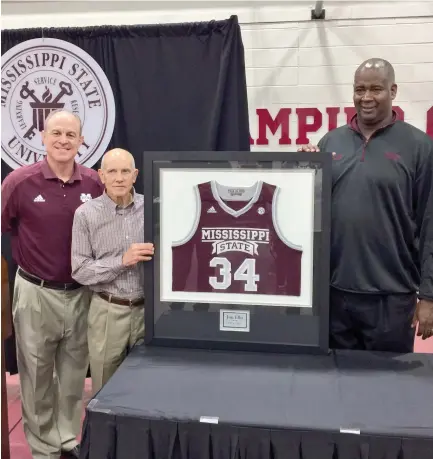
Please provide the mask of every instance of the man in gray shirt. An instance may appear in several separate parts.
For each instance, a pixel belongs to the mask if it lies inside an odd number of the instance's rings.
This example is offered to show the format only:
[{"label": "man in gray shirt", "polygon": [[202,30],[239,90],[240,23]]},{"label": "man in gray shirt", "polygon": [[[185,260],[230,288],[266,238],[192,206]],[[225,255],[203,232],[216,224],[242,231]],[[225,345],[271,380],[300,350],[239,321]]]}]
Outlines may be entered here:
[{"label": "man in gray shirt", "polygon": [[75,213],[72,234],[72,277],[82,285],[86,285],[93,291],[88,317],[88,341],[93,393],[97,393],[119,367],[129,349],[144,336],[144,317],[143,262],[151,260],[154,252],[153,243],[144,243],[144,204],[143,195],[136,193],[133,186],[138,174],[133,157],[127,150],[115,149],[105,153],[98,173],[105,188],[104,194],[98,198],[88,201],[77,209]]}]

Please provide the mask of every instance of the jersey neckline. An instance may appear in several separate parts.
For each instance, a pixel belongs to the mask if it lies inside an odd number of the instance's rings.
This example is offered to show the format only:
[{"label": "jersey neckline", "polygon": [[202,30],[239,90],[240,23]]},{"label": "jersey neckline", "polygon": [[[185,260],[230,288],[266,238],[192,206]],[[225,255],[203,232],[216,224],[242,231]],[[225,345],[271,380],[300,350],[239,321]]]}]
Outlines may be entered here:
[{"label": "jersey neckline", "polygon": [[250,188],[256,187],[253,197],[249,200],[245,206],[238,210],[235,210],[226,204],[221,198],[218,192],[218,187],[227,187],[224,185],[220,184],[213,180],[210,182],[212,194],[214,198],[222,210],[234,217],[238,217],[246,213],[258,200],[262,190],[263,181],[257,181],[254,185],[247,187]]}]

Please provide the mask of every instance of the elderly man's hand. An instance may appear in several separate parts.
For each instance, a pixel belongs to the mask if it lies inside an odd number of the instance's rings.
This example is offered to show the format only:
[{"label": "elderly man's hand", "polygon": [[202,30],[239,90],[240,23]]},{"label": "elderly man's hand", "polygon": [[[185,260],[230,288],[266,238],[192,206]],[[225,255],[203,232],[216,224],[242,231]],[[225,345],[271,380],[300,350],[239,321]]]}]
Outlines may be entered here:
[{"label": "elderly man's hand", "polygon": [[417,336],[422,337],[423,340],[433,336],[433,301],[429,300],[421,299],[417,304],[416,310],[413,318],[412,327],[416,327],[418,323],[418,329]]},{"label": "elderly man's hand", "polygon": [[132,266],[142,261],[150,261],[154,253],[154,247],[152,243],[133,243],[125,253],[122,260],[124,266]]}]

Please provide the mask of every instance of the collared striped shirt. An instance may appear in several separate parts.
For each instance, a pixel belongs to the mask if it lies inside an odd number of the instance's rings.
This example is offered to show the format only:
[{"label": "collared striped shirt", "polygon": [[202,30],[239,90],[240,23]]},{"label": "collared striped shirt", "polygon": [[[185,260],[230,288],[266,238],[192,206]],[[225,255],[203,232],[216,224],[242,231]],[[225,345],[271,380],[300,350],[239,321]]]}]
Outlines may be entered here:
[{"label": "collared striped shirt", "polygon": [[133,202],[124,208],[118,205],[105,193],[99,197],[86,202],[77,209],[75,213],[72,234],[72,277],[78,282],[96,292],[105,292],[126,299],[134,299],[143,296],[143,263],[141,262],[132,267],[124,267],[121,259],[132,243],[144,243],[144,199],[143,195],[133,192]]}]

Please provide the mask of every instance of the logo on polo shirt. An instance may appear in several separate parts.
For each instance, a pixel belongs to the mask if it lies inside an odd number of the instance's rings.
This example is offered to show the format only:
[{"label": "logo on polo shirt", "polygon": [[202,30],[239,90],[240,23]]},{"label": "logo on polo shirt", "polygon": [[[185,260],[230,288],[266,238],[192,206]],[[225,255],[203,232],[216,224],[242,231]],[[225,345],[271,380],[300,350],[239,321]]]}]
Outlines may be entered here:
[{"label": "logo on polo shirt", "polygon": [[45,199],[40,195],[38,195],[34,200],[34,202],[45,202]]},{"label": "logo on polo shirt", "polygon": [[79,116],[83,124],[84,141],[77,156],[77,162],[90,167],[96,163],[105,151],[113,133],[115,118],[115,104],[112,89],[106,75],[94,59],[80,48],[65,41],[51,38],[39,38],[23,42],[10,49],[2,56],[1,88],[2,124],[2,159],[13,169],[40,161],[46,155],[41,139],[41,135],[46,117],[54,110],[64,109],[72,112]]},{"label": "logo on polo shirt", "polygon": [[80,198],[80,199],[83,203],[88,201],[92,199],[91,194],[87,193],[81,193]]}]

